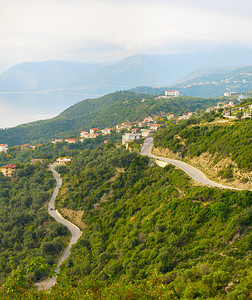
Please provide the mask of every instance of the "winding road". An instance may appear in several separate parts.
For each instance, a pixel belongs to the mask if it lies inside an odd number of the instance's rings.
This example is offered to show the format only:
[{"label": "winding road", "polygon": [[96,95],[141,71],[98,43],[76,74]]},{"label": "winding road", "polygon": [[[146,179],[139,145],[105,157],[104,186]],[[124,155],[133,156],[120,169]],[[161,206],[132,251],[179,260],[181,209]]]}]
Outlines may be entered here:
[{"label": "winding road", "polygon": [[55,163],[50,166],[50,168],[57,183],[48,205],[48,213],[58,222],[64,225],[70,230],[71,234],[71,239],[68,246],[67,247],[61,257],[57,265],[56,271],[55,269],[56,274],[53,278],[49,278],[42,282],[39,282],[35,284],[38,288],[38,290],[50,289],[52,286],[56,284],[57,277],[57,273],[58,275],[60,269],[60,265],[69,257],[70,253],[71,246],[77,242],[77,241],[80,237],[82,233],[78,227],[69,221],[63,218],[60,213],[56,210],[55,209],[54,203],[60,188],[62,184],[62,180],[57,172],[55,171],[56,163]]},{"label": "winding road", "polygon": [[146,156],[162,161],[169,163],[179,168],[189,175],[192,179],[196,181],[205,185],[216,187],[224,189],[238,190],[242,190],[241,189],[225,186],[217,183],[208,179],[205,174],[196,168],[184,162],[178,160],[170,159],[163,157],[152,155],[151,152],[153,145],[153,138],[151,137],[146,139],[143,146],[140,154]]},{"label": "winding road", "polygon": [[[55,171],[56,163],[55,163],[50,166],[50,168],[57,183],[52,196],[49,203],[48,208],[48,213],[58,222],[66,226],[70,231],[72,236],[70,242],[68,246],[61,257],[58,263],[56,270],[56,276],[52,278],[46,280],[35,284],[38,288],[38,290],[50,289],[54,285],[56,284],[57,276],[59,272],[61,264],[69,257],[70,253],[71,246],[77,242],[80,237],[82,233],[78,227],[62,217],[59,212],[55,210],[54,203],[60,188],[62,184],[62,180],[57,172]],[[170,159],[163,157],[152,155],[151,152],[153,145],[153,138],[151,137],[146,139],[140,153],[142,155],[147,156],[156,160],[165,162],[173,165],[179,168],[189,175],[192,179],[202,184],[214,187],[225,189],[240,190],[236,188],[225,186],[212,181],[207,178],[205,174],[196,168],[184,162],[178,160]]]}]

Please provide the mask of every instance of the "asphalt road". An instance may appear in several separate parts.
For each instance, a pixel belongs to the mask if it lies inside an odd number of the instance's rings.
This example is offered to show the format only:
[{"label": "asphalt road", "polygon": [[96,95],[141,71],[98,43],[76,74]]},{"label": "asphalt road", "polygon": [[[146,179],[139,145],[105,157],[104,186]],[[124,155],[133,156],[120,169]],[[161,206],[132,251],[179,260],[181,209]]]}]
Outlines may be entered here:
[{"label": "asphalt road", "polygon": [[143,155],[162,161],[169,163],[179,168],[189,175],[192,179],[205,185],[221,188],[225,189],[240,190],[240,189],[235,188],[222,185],[218,183],[212,181],[207,178],[205,174],[196,168],[186,163],[179,160],[170,159],[158,156],[152,155],[151,152],[153,145],[153,138],[151,137],[146,139],[143,146],[140,154]]},{"label": "asphalt road", "polygon": [[[69,257],[70,253],[71,246],[77,242],[77,241],[80,237],[82,233],[78,227],[69,221],[63,218],[60,213],[56,210],[55,209],[54,203],[57,196],[59,190],[62,184],[62,180],[57,172],[55,171],[56,163],[52,164],[50,168],[57,183],[52,196],[49,202],[48,209],[48,213],[58,222],[64,225],[70,230],[71,234],[71,239],[69,244],[67,248],[66,248],[59,261],[57,267],[55,271],[58,275],[60,269],[60,265]],[[38,290],[46,289],[50,289],[52,286],[56,284],[57,275],[56,276],[55,277],[46,279],[45,281],[34,284],[38,287]]]}]

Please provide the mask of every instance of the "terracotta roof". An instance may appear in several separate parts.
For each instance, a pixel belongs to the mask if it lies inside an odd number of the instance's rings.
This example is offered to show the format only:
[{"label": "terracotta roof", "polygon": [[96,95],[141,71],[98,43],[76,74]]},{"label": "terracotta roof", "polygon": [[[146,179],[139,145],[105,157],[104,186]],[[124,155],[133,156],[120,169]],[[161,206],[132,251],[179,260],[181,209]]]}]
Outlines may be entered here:
[{"label": "terracotta roof", "polygon": [[149,126],[154,127],[158,127],[164,125],[162,124],[152,124]]},{"label": "terracotta roof", "polygon": [[96,131],[100,131],[100,129],[96,128],[91,128],[90,130]]},{"label": "terracotta roof", "polygon": [[16,168],[16,166],[12,164],[4,166],[0,167],[2,168],[6,168],[5,169],[9,168],[14,169]]}]

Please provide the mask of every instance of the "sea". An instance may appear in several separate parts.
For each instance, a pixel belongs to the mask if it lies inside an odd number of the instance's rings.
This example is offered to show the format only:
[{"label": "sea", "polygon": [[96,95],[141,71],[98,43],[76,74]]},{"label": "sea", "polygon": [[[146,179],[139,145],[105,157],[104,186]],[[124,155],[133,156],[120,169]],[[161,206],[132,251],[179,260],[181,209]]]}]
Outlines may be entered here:
[{"label": "sea", "polygon": [[64,91],[59,91],[53,92],[44,91],[40,92],[0,92],[0,129],[14,127],[18,125],[34,121],[53,118],[66,109],[78,102],[86,99],[95,98],[102,96],[101,94],[93,93],[95,94],[90,94],[77,91],[66,92]]}]

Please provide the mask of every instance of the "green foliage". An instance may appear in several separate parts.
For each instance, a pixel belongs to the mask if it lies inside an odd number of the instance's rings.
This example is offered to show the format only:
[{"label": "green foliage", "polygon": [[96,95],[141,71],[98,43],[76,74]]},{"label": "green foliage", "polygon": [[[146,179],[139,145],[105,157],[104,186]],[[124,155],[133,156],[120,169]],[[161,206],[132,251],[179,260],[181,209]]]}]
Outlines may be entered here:
[{"label": "green foliage", "polygon": [[[154,137],[154,146],[157,147],[168,148],[174,152],[178,152],[182,154],[191,157],[198,156],[207,151],[212,154],[216,154],[217,153],[223,157],[230,156],[237,164],[241,168],[247,171],[252,171],[252,150],[251,146],[252,140],[252,119],[242,120],[231,125],[230,124],[222,125],[203,125],[199,123],[201,119],[190,119],[188,120],[182,121],[177,124],[171,124],[167,127],[158,131]],[[220,175],[225,177],[232,178],[232,169],[228,167],[228,170],[223,171]]]},{"label": "green foliage", "polygon": [[57,266],[52,266],[48,265],[43,257],[37,257],[30,260],[23,260],[22,265],[16,266],[13,258],[10,258],[10,264],[12,271],[11,275],[7,279],[4,284],[0,288],[0,295],[3,293],[10,296],[10,298],[15,297],[22,297],[34,284],[33,280],[34,276],[36,279],[36,272],[47,276],[51,278],[56,273],[52,270]]},{"label": "green foliage", "polygon": [[[51,191],[55,184],[52,174],[44,165],[39,165],[35,166],[30,164],[23,164],[19,163],[15,178],[10,178],[4,177],[0,172],[0,267],[0,283],[4,282],[7,276],[11,271],[11,266],[9,262],[10,257],[13,257],[13,260],[18,267],[26,257],[28,261],[32,257],[42,256],[46,258],[47,262],[51,264],[55,263],[57,256],[64,247],[64,238],[68,233],[63,225],[54,224],[47,213],[46,208],[46,204],[50,197]],[[39,278],[40,274],[36,273],[34,280]]]},{"label": "green foliage", "polygon": [[243,116],[243,112],[242,111],[238,111],[236,114],[237,119],[240,120],[241,120],[242,116]]},{"label": "green foliage", "polygon": [[233,167],[234,166],[230,165],[228,167],[221,170],[217,173],[217,175],[222,177],[223,178],[228,179],[232,179],[234,177],[233,172]]},{"label": "green foliage", "polygon": [[[9,277],[0,289],[0,299],[167,299],[249,299],[252,288],[251,284],[252,214],[252,193],[248,191],[223,190],[205,187],[193,186],[189,178],[182,172],[169,165],[164,168],[159,168],[147,158],[110,144],[72,150],[73,161],[64,171],[61,195],[57,199],[57,206],[84,211],[83,220],[87,225],[81,237],[71,250],[71,255],[63,265],[58,278],[58,283],[49,293],[45,291],[39,292],[32,288],[27,278],[36,279],[41,277],[38,271],[26,272],[24,257],[30,261],[39,255],[44,255],[49,265],[53,264],[55,255],[63,249],[62,237],[66,234],[65,228],[58,224],[50,224],[45,210],[40,209],[48,198],[48,180],[52,176],[43,166],[37,167],[19,163],[18,180],[11,180],[0,175],[0,202],[1,206],[0,223],[4,229],[0,231],[1,250],[0,261],[2,279],[13,272],[8,259],[13,256],[20,275]],[[192,124],[196,124],[197,133],[201,132],[196,120],[191,119]],[[186,141],[186,123],[182,123]],[[43,189],[44,196],[36,194]]]},{"label": "green foliage", "polygon": [[[88,225],[78,243],[73,247],[71,257],[63,266],[62,280],[69,278],[74,284],[83,277],[83,282],[89,282],[93,278],[106,282],[99,289],[97,299],[106,292],[110,293],[108,297],[122,299],[122,287],[141,290],[142,283],[149,284],[155,268],[160,282],[157,288],[160,294],[160,300],[173,295],[176,299],[207,298],[218,299],[228,296],[225,290],[231,281],[235,283],[229,289],[234,292],[239,284],[246,290],[248,283],[251,254],[251,233],[249,229],[252,224],[251,213],[252,193],[215,189],[204,187],[192,187],[188,178],[181,172],[169,165],[163,169],[154,166],[150,166],[147,159],[121,149],[103,147],[90,151],[84,151],[76,157],[65,177],[65,186],[69,187],[67,193],[58,200],[58,204],[74,209],[84,209],[84,222]],[[112,279],[118,290],[114,293],[107,285]],[[134,299],[141,299],[141,294],[136,294]]]},{"label": "green foliage", "polygon": [[[175,100],[171,99],[157,99],[152,95],[138,94],[127,91],[122,91],[110,94],[97,99],[91,99],[85,100],[74,105],[66,110],[58,116],[52,119],[48,120],[34,122],[7,129],[0,130],[0,141],[12,146],[14,145],[28,143],[43,143],[56,138],[65,138],[71,136],[78,136],[81,130],[88,130],[93,127],[99,128],[112,127],[127,120],[132,121],[141,121],[145,116],[161,113],[165,114],[171,112],[177,114],[181,114],[190,110],[194,111],[198,108],[202,109],[216,103],[218,99],[204,99],[196,97],[180,97]],[[143,103],[143,97],[145,100]]]}]

